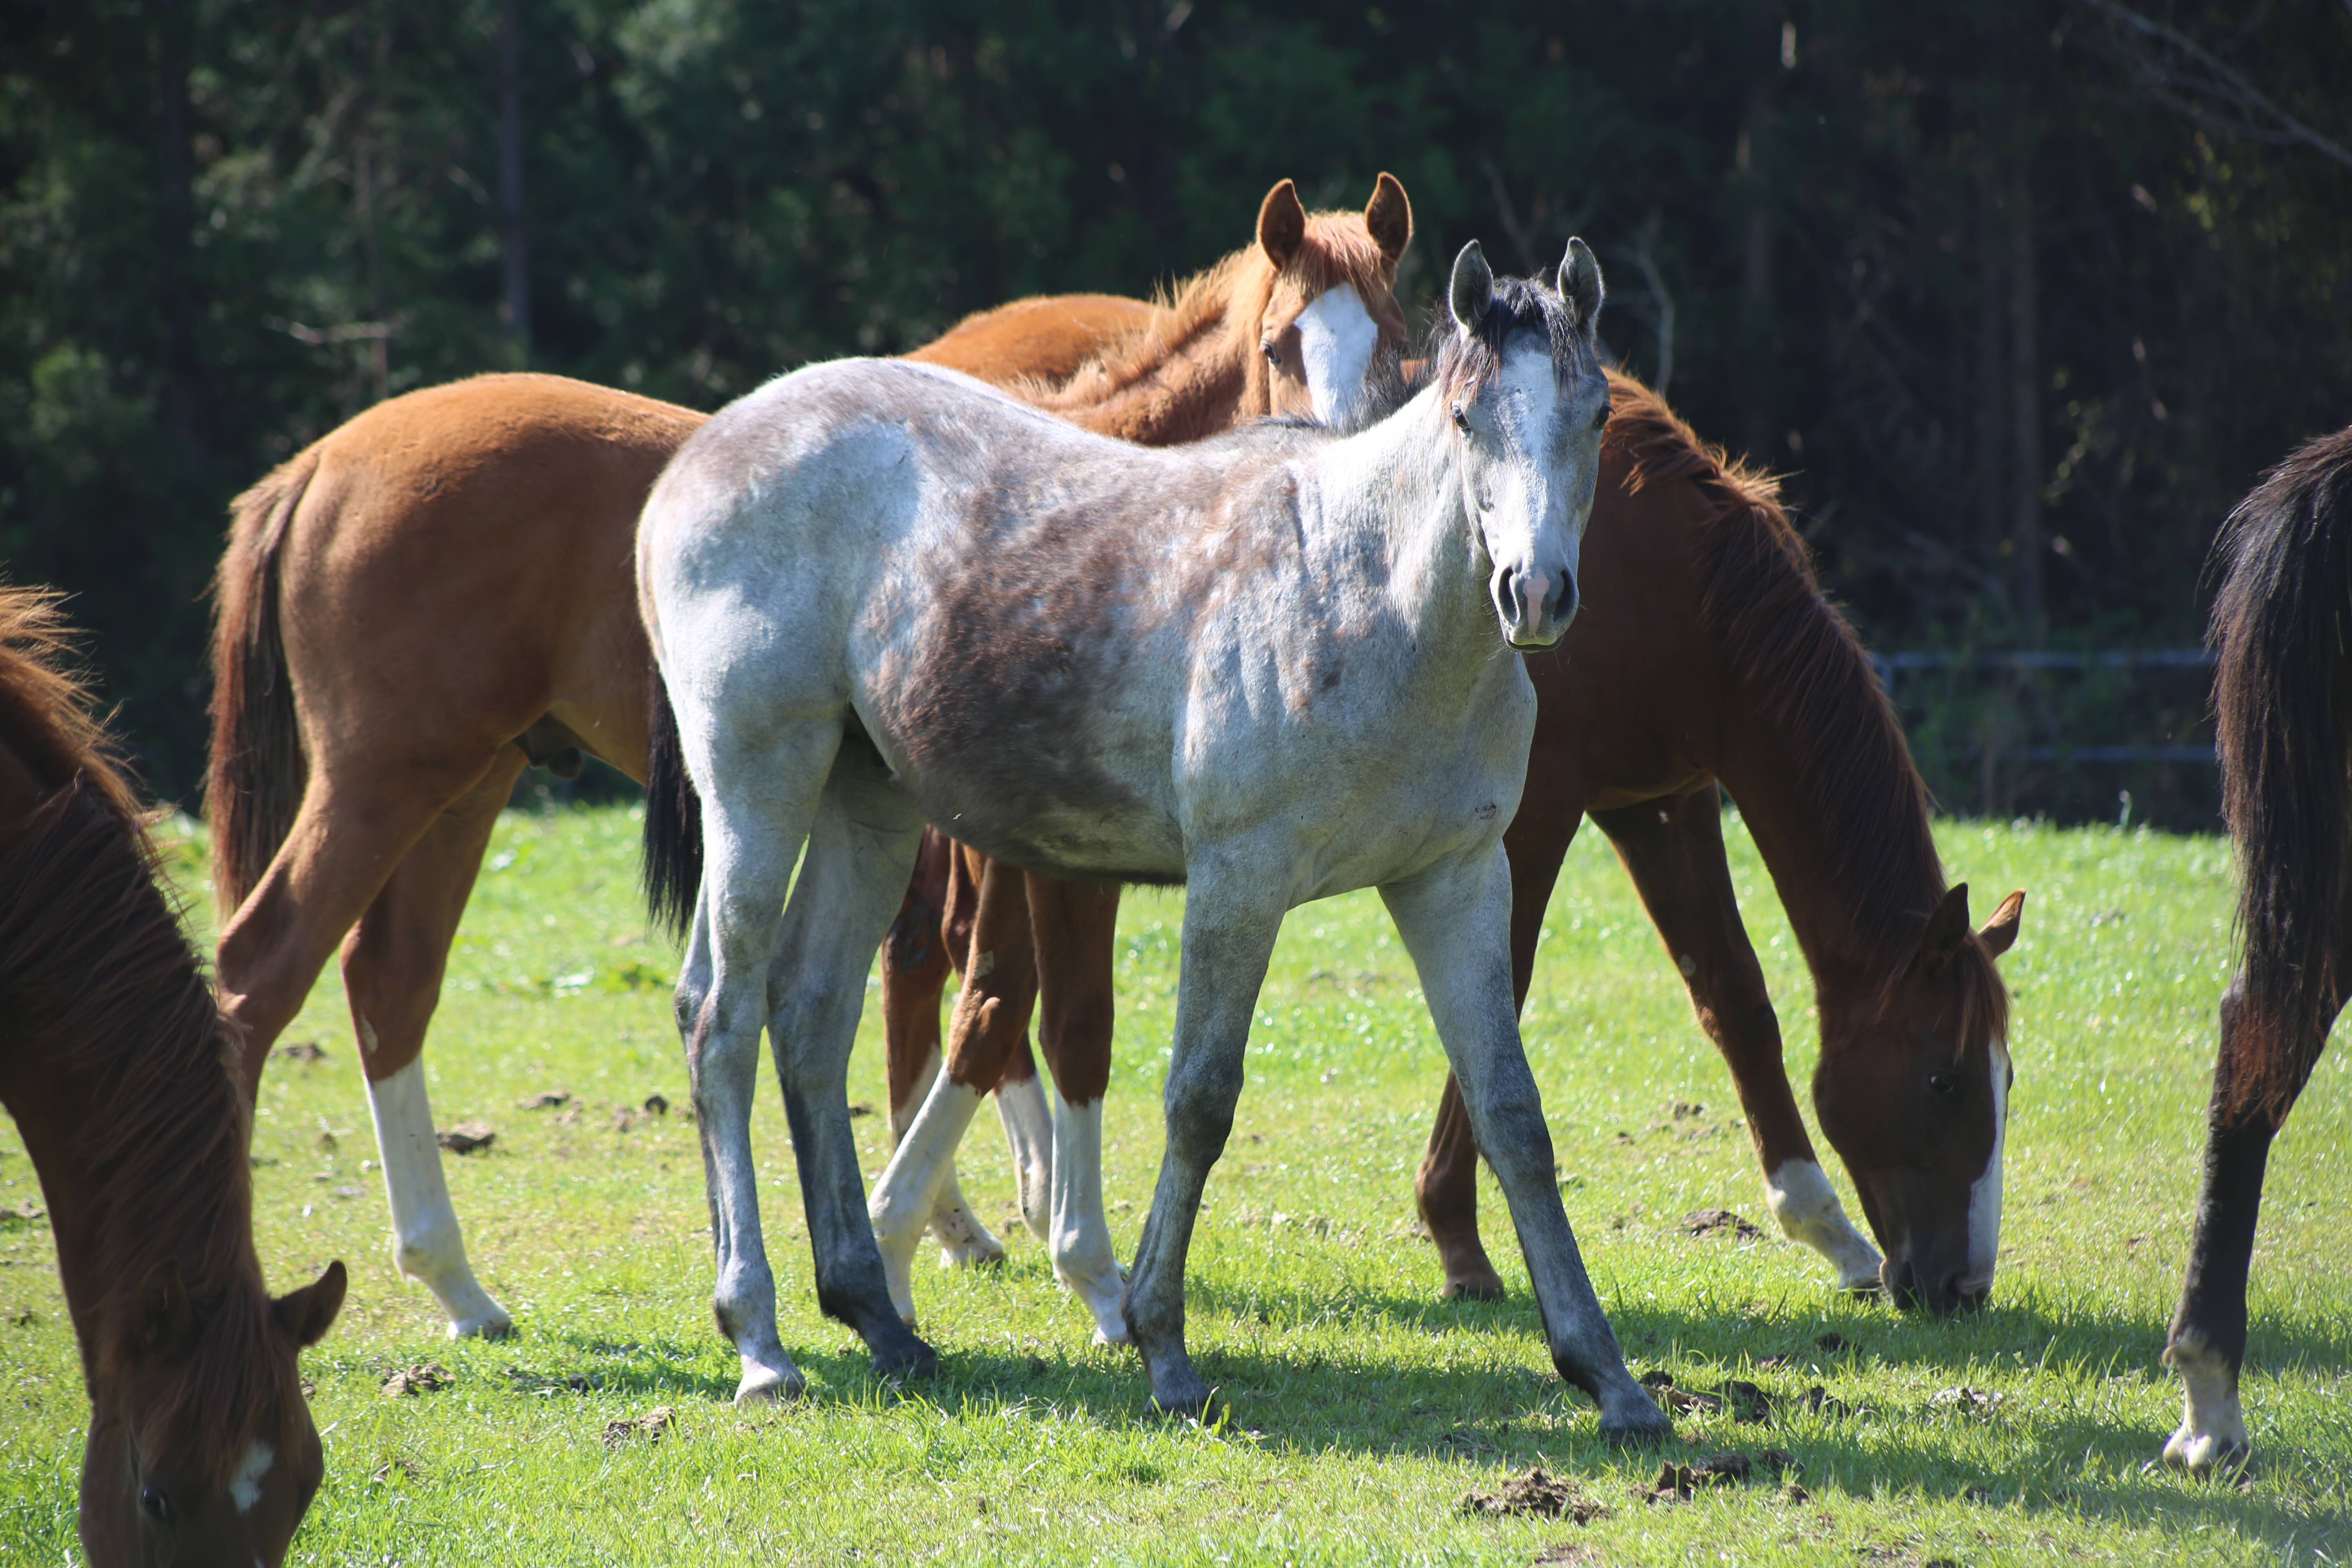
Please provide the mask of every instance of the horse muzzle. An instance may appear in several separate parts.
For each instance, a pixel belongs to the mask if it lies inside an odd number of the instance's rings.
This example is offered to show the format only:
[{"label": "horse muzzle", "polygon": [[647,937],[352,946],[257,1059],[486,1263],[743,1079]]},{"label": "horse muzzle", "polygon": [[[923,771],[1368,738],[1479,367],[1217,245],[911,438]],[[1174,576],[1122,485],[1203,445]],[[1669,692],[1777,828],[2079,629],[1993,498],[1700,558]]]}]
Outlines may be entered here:
[{"label": "horse muzzle", "polygon": [[1525,651],[1549,649],[1558,644],[1572,623],[1580,604],[1573,573],[1530,566],[1497,572],[1493,586],[1493,597],[1511,647]]},{"label": "horse muzzle", "polygon": [[1962,1267],[1939,1267],[1932,1260],[1920,1260],[1909,1256],[1888,1256],[1881,1266],[1881,1284],[1890,1300],[1901,1310],[1946,1316],[1973,1311],[1988,1304],[1992,1282],[1989,1276],[1972,1276]]}]

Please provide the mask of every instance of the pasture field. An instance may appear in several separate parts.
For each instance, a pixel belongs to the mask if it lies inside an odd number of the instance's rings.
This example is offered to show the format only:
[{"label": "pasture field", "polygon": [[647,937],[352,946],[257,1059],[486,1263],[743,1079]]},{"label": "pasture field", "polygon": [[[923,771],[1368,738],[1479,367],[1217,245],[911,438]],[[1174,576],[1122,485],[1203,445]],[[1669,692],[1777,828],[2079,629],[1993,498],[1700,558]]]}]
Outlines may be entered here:
[{"label": "pasture field", "polygon": [[[1433,1253],[1413,1226],[1409,1184],[1443,1069],[1409,963],[1370,893],[1294,912],[1262,999],[1234,1137],[1211,1184],[1191,1271],[1191,1343],[1232,1413],[1213,1428],[1154,1417],[1132,1352],[1099,1349],[1015,1215],[1001,1138],[984,1117],[964,1147],[965,1187],[1010,1248],[1000,1271],[918,1273],[923,1331],[941,1351],[943,1374],[901,1392],[875,1383],[853,1335],[815,1310],[790,1146],[771,1081],[755,1129],[785,1338],[813,1387],[792,1407],[733,1409],[734,1357],[710,1323],[711,1257],[683,1066],[667,1011],[676,952],[639,914],[634,821],[616,807],[505,818],[460,940],[427,1060],[439,1124],[487,1121],[496,1143],[446,1164],[478,1268],[520,1324],[512,1340],[449,1343],[433,1300],[395,1275],[355,1049],[331,974],[286,1038],[321,1044],[323,1060],[271,1063],[256,1131],[257,1233],[274,1289],[347,1259],[352,1297],[331,1337],[305,1358],[330,1468],[294,1560],[328,1564],[1031,1562],[1937,1564],[2342,1562],[2352,1541],[2352,1053],[2328,1057],[2276,1152],[2257,1254],[2249,1407],[2262,1468],[2251,1489],[2189,1481],[2148,1464],[2179,1416],[2177,1386],[2156,1362],[2187,1248],[2217,998],[2230,963],[2227,847],[2218,839],[1946,822],[1939,835],[1949,874],[1971,882],[1979,920],[2013,885],[2030,889],[2022,941],[2008,959],[2017,1069],[2001,1268],[1991,1308],[1958,1322],[1921,1321],[1832,1293],[1825,1265],[1790,1242],[1685,1234],[1684,1215],[1721,1206],[1769,1225],[1727,1075],[1694,1024],[1677,978],[1599,833],[1580,836],[1553,903],[1526,1025],[1579,1240],[1633,1365],[1700,1392],[1747,1380],[1775,1402],[1766,1422],[1688,1413],[1664,1452],[1603,1447],[1589,1404],[1552,1375],[1492,1181],[1481,1189],[1489,1242],[1514,1289],[1499,1305],[1441,1304]],[[0,1563],[68,1563],[86,1405],[46,1223],[0,1221]],[[1135,892],[1122,916],[1120,1045],[1106,1127],[1114,1237],[1129,1252],[1155,1171],[1181,893]],[[1736,877],[1802,1081],[1812,1067],[1809,984],[1751,846],[1732,827]],[[1774,1448],[1800,1468],[1676,1500],[1645,1499],[1663,1464]],[[1463,1504],[1535,1466],[1569,1484],[1591,1518],[1486,1517]],[[38,1194],[13,1127],[0,1126],[0,1206],[32,1207]],[[882,1106],[878,1023],[869,1015],[853,1068],[852,1098]],[[436,1362],[450,1376],[438,1391],[387,1395],[391,1373]],[[877,1113],[856,1121],[870,1183],[887,1137]],[[202,841],[183,828],[175,863],[201,898]],[[658,1436],[619,1428],[666,1405],[674,1414]],[[562,1109],[520,1108],[545,1089],[572,1096]]]}]

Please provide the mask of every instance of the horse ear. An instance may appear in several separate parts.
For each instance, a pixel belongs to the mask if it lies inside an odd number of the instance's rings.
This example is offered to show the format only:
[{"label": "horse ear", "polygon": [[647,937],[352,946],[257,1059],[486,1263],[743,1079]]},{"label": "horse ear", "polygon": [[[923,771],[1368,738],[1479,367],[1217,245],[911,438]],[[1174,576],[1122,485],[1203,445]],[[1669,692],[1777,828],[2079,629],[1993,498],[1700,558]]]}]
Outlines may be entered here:
[{"label": "horse ear", "polygon": [[345,1298],[348,1279],[344,1265],[338,1259],[331,1263],[317,1281],[276,1299],[272,1303],[272,1315],[278,1327],[294,1340],[298,1349],[309,1347],[323,1338],[338,1314]]},{"label": "horse ear", "polygon": [[1400,181],[1384,171],[1378,176],[1375,191],[1363,214],[1367,230],[1388,261],[1393,265],[1401,258],[1412,238],[1412,218],[1409,200]]},{"label": "horse ear", "polygon": [[2025,894],[2021,889],[2014,891],[2004,900],[1988,921],[1978,932],[1979,938],[1996,959],[2006,953],[2013,944],[2019,933]]},{"label": "horse ear", "polygon": [[1459,252],[1453,268],[1449,290],[1449,307],[1454,321],[1465,333],[1475,331],[1490,305],[1493,293],[1493,274],[1485,259],[1479,241],[1472,239]]},{"label": "horse ear", "polygon": [[1921,939],[1918,959],[1921,968],[1933,974],[1956,958],[1970,933],[1967,883],[1955,884],[1943,897],[1929,917]]},{"label": "horse ear", "polygon": [[1571,237],[1557,277],[1557,289],[1573,313],[1576,324],[1586,337],[1592,337],[1605,297],[1605,286],[1596,257],[1580,238]]},{"label": "horse ear", "polygon": [[1297,254],[1305,237],[1306,214],[1293,180],[1286,178],[1276,184],[1268,193],[1262,205],[1257,223],[1257,239],[1260,247],[1277,271],[1286,268]]},{"label": "horse ear", "polygon": [[194,1351],[198,1331],[194,1309],[188,1296],[180,1265],[176,1258],[166,1258],[151,1268],[140,1287],[134,1343],[141,1359],[153,1364],[165,1364],[179,1360]]}]

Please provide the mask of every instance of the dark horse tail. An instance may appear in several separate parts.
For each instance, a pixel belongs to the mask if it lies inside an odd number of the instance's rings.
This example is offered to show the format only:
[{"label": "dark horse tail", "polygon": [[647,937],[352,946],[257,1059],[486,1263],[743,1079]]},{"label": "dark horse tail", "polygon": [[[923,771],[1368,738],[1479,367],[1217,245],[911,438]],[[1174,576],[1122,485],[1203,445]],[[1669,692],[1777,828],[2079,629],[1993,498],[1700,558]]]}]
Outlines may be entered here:
[{"label": "dark horse tail", "polygon": [[316,471],[317,454],[308,450],[278,468],[232,503],[228,543],[214,582],[212,741],[205,811],[215,851],[213,872],[216,901],[224,922],[246,900],[289,831],[308,781],[278,618],[278,563],[286,531]]},{"label": "dark horse tail", "polygon": [[652,683],[643,846],[643,887],[652,918],[674,935],[684,938],[690,924],[700,885],[703,864],[702,814],[698,795],[684,763],[674,711],[657,669]]},{"label": "dark horse tail", "polygon": [[2340,996],[2347,937],[2347,848],[2352,848],[2352,428],[2307,443],[2284,461],[2234,511],[2216,546],[2216,562],[2225,574],[2212,613],[2208,640],[2220,652],[2215,697],[2223,805],[2243,879],[2238,917],[2245,945],[2236,1060],[2225,1065],[2231,1109],[2281,1118],[2317,1058]]}]

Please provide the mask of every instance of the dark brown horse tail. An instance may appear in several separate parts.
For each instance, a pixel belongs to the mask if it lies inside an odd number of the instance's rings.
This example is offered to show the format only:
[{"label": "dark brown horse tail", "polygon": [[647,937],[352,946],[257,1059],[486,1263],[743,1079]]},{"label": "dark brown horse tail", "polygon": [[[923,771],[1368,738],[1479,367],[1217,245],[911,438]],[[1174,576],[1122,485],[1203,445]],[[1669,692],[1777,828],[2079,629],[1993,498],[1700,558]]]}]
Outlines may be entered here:
[{"label": "dark brown horse tail", "polygon": [[684,763],[674,711],[657,670],[652,687],[643,848],[643,888],[654,921],[683,939],[690,925],[700,886],[703,866],[702,813],[698,796]]},{"label": "dark brown horse tail", "polygon": [[2215,549],[2222,577],[2208,638],[2220,654],[2215,697],[2224,808],[2242,875],[2239,918],[2246,949],[2238,1059],[2223,1064],[2233,1109],[2281,1118],[2317,1057],[2346,982],[2347,849],[2352,849],[2352,429],[2307,443],[2281,464],[2233,512]]},{"label": "dark brown horse tail", "polygon": [[315,448],[282,465],[233,502],[228,542],[214,583],[212,742],[205,811],[215,849],[213,872],[217,907],[224,921],[244,903],[290,829],[307,779],[278,617],[278,562],[286,530],[317,468]]}]

